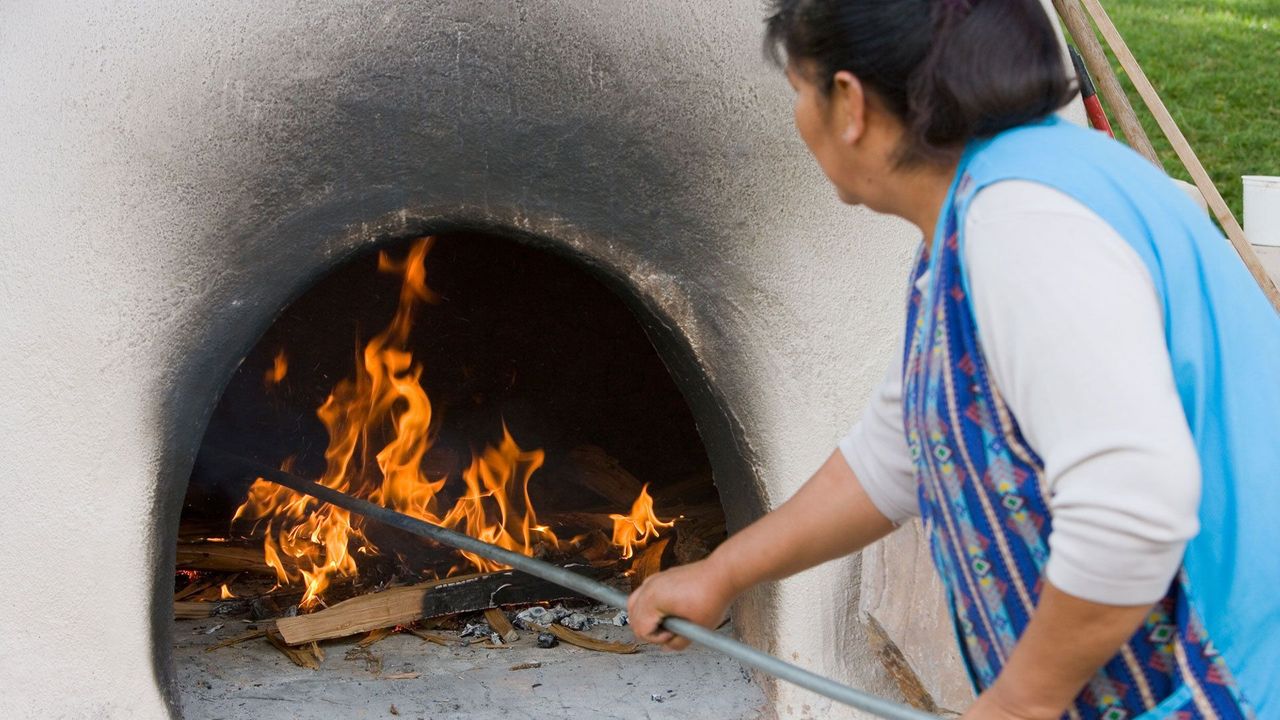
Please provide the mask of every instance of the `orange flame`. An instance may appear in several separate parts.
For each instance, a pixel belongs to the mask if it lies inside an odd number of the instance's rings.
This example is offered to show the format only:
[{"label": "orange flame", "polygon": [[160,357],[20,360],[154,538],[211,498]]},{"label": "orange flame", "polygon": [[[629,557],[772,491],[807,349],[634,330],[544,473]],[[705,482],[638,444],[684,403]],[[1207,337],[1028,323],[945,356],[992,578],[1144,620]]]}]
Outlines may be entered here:
[{"label": "orange flame", "polygon": [[[529,491],[529,481],[545,461],[542,449],[522,450],[504,424],[501,441],[476,453],[462,476],[462,492],[446,512],[441,505],[447,478],[427,478],[421,467],[435,440],[432,404],[421,382],[423,369],[407,347],[415,311],[421,303],[438,300],[426,284],[425,260],[434,239],[425,237],[414,244],[402,262],[380,253],[378,270],[402,277],[398,307],[389,325],[356,354],[354,376],[339,382],[316,412],[329,435],[321,484],[529,556],[539,544],[558,547],[556,534],[538,523]],[[379,549],[364,535],[362,518],[260,478],[249,489],[232,522],[251,522],[256,531],[265,523],[264,557],[281,585],[302,584],[306,588],[299,606],[306,609],[319,604],[334,578],[358,575],[357,556],[377,555]],[[673,524],[656,518],[646,484],[628,515],[614,515],[613,543],[622,549],[623,559]],[[285,378],[288,357],[281,350],[265,379],[269,386]],[[502,566],[469,553],[461,554],[478,571],[502,570]],[[292,457],[281,464],[284,471],[292,470]]]},{"label": "orange flame", "polygon": [[653,500],[646,490],[649,485],[645,484],[633,504],[629,515],[611,514],[610,517],[613,521],[612,543],[622,548],[622,559],[628,559],[633,556],[635,547],[643,547],[650,539],[658,537],[660,529],[669,528],[674,525],[674,521],[666,522],[658,519],[653,510]]},{"label": "orange flame", "polygon": [[224,600],[237,598],[231,591],[226,583],[222,583],[220,587],[220,599]]},{"label": "orange flame", "polygon": [[272,367],[267,370],[264,374],[264,385],[268,388],[274,387],[282,382],[287,375],[288,367],[288,359],[285,351],[281,348],[274,358]]},{"label": "orange flame", "polygon": [[[434,443],[432,403],[421,384],[422,369],[406,347],[417,305],[438,299],[426,284],[425,259],[434,239],[425,237],[413,245],[404,261],[394,261],[384,252],[379,257],[379,270],[402,277],[398,308],[389,325],[357,354],[355,377],[340,381],[316,412],[329,436],[321,484],[435,524],[445,526],[529,556],[537,543],[558,544],[552,531],[538,524],[527,487],[531,476],[542,466],[544,455],[541,450],[522,451],[504,425],[501,443],[477,453],[462,477],[466,490],[446,513],[439,508],[446,479],[425,477],[421,462]],[[306,589],[299,606],[307,609],[318,604],[333,578],[357,575],[356,554],[375,555],[378,549],[363,535],[361,518],[259,478],[252,486],[232,521],[265,522],[264,561],[275,570],[280,585],[303,583]],[[481,572],[502,567],[480,557],[463,554]],[[275,367],[288,367],[281,352]]]}]

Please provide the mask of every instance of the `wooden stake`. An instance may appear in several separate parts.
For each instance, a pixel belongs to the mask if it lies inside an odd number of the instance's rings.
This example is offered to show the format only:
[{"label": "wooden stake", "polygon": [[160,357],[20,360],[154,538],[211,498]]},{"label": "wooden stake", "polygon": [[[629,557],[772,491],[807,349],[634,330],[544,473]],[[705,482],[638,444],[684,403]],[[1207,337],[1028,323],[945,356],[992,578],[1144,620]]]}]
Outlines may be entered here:
[{"label": "wooden stake", "polygon": [[[1228,238],[1252,275],[1276,310],[1280,312],[1280,292],[1262,265],[1239,224],[1141,67],[1098,0],[1083,0],[1084,5],[1157,122],[1208,204]],[[1081,0],[1064,0],[1071,3],[1077,3]]]},{"label": "wooden stake", "polygon": [[1135,112],[1108,59],[1079,0],[1053,0],[1053,4],[1080,52],[1100,94],[1115,118],[1129,146],[1141,154],[1158,167],[1163,168],[1155,149],[1140,123]]}]

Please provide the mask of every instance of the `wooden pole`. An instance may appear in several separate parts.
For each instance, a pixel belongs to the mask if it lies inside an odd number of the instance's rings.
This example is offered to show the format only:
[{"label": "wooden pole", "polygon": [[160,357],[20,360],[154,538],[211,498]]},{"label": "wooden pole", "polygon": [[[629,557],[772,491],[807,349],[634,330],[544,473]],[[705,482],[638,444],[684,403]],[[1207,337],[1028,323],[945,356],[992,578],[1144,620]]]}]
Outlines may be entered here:
[{"label": "wooden pole", "polygon": [[1098,0],[1082,0],[1102,35],[1114,53],[1190,175],[1240,257],[1276,310],[1280,313],[1280,292],[1262,265],[1239,224],[1141,67]]},{"label": "wooden pole", "polygon": [[1129,146],[1141,154],[1158,167],[1163,167],[1154,148],[1139,121],[1132,105],[1112,68],[1103,48],[1095,34],[1092,25],[1079,0],[1052,0],[1055,8],[1075,42],[1096,85],[1107,107],[1113,114]]}]

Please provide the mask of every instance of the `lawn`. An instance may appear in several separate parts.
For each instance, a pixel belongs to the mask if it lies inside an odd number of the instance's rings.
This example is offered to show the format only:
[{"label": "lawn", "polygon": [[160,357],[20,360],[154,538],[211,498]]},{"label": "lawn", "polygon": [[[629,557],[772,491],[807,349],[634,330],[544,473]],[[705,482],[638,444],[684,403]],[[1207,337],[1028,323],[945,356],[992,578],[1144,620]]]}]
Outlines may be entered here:
[{"label": "lawn", "polygon": [[[1280,0],[1102,0],[1111,17],[1237,217],[1241,217],[1241,174],[1280,175]],[[1176,177],[1190,180],[1173,151],[1116,63],[1134,105],[1167,170]]]}]

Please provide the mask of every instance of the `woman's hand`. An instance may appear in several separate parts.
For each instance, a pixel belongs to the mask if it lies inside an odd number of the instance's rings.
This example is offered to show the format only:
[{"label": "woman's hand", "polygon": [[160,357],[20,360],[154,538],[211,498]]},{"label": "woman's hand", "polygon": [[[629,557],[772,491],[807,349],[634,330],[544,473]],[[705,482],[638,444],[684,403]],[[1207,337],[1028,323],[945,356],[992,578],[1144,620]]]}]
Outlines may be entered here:
[{"label": "woman's hand", "polygon": [[662,618],[675,615],[707,627],[715,627],[724,619],[728,606],[740,593],[761,582],[780,579],[834,558],[845,556],[888,534],[895,525],[876,509],[841,453],[837,450],[790,500],[727,540],[706,559],[651,576],[629,599],[629,619],[637,637],[677,651],[688,646],[689,641],[657,628]]},{"label": "woman's hand", "polygon": [[738,593],[731,587],[728,575],[717,568],[715,559],[708,559],[676,567],[649,577],[629,598],[628,607],[629,622],[638,638],[660,645],[667,650],[681,650],[689,646],[689,640],[658,627],[660,621],[669,616],[678,616],[708,628],[715,628],[726,618],[727,609]]}]

